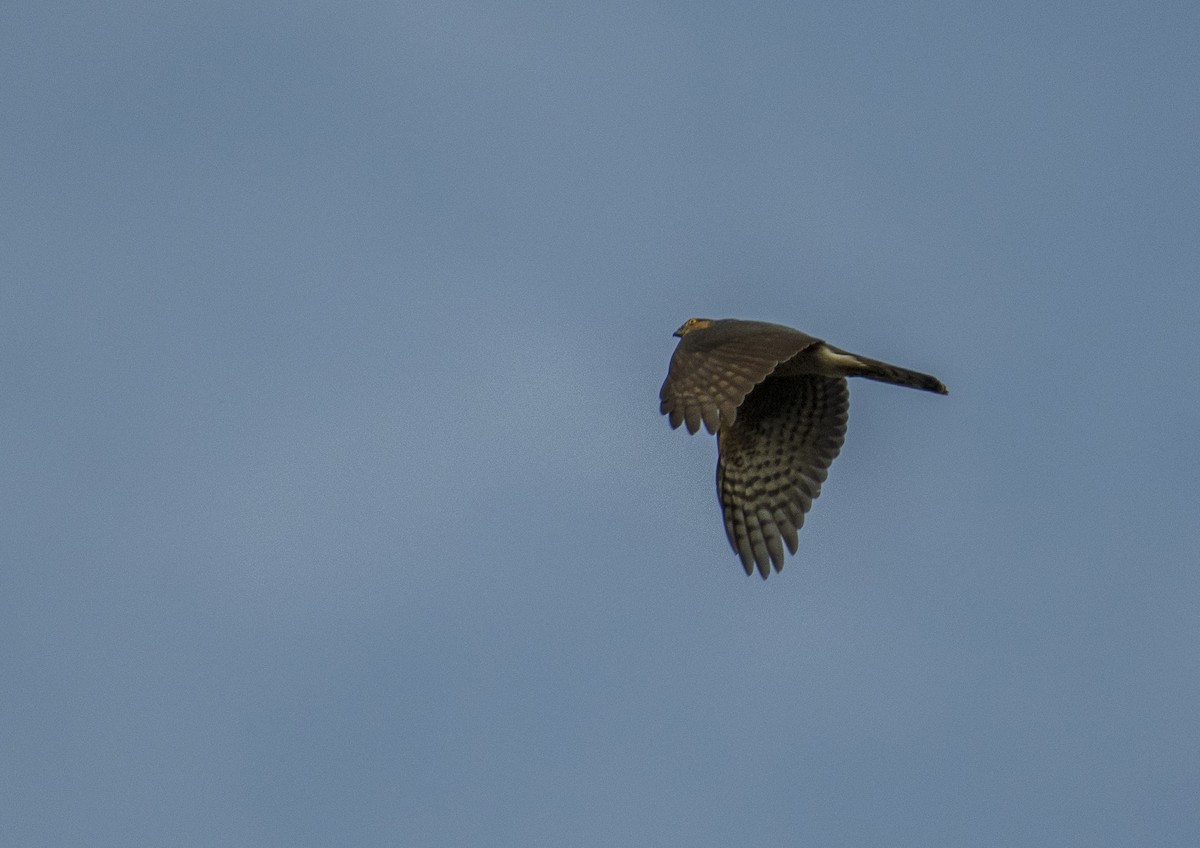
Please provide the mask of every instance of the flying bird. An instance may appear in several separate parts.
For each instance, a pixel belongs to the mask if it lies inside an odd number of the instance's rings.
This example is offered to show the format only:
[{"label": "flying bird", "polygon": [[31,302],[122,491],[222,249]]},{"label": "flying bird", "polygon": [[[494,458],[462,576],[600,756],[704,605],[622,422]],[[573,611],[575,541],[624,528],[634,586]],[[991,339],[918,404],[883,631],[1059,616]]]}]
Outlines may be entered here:
[{"label": "flying bird", "polygon": [[679,340],[660,393],[660,412],[668,416],[672,429],[685,424],[689,433],[696,433],[702,425],[718,439],[717,486],[727,538],[749,576],[757,569],[763,579],[783,567],[785,543],[790,554],[797,552],[798,532],[844,442],[850,401],[846,377],[860,377],[946,395],[944,384],[935,377],[844,351],[797,330],[777,324],[744,320],[690,318],[674,334]]}]

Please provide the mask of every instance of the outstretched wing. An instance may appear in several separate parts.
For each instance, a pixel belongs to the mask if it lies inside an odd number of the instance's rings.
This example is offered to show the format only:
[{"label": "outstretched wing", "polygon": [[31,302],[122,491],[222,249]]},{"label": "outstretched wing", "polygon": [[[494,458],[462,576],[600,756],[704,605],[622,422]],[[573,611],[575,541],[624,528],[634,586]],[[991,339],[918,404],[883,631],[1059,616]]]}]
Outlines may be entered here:
[{"label": "outstretched wing", "polygon": [[690,433],[697,432],[702,422],[710,433],[732,425],[738,417],[738,408],[754,387],[768,377],[778,365],[821,341],[796,330],[775,324],[728,319],[713,322],[708,328],[683,335],[672,357],[668,373],[660,391],[660,413],[668,415],[672,429],[685,422]]},{"label": "outstretched wing", "polygon": [[749,576],[756,567],[765,580],[772,566],[779,572],[784,562],[783,542],[794,555],[798,542],[797,533],[843,443],[848,419],[849,395],[846,379],[808,375],[791,377],[769,377],[745,397],[734,426],[722,428],[718,436],[719,452],[717,483],[728,538]]}]

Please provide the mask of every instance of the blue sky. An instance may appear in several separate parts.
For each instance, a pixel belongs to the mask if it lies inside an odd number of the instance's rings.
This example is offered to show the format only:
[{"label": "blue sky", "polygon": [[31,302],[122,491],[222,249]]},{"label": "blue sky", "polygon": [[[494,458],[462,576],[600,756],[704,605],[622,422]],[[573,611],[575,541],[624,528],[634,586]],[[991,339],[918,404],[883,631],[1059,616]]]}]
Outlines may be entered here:
[{"label": "blue sky", "polygon": [[[0,13],[0,361],[4,531],[0,535],[0,842],[16,845],[372,846],[1193,845],[1200,828],[1200,547],[1196,518],[1200,279],[1200,9],[1193,3],[432,3],[8,3]],[[747,580],[724,538],[713,485],[714,440],[671,431],[656,409],[676,326],[691,315],[772,320],[944,379],[948,399],[854,380],[848,439],[783,574]]]}]

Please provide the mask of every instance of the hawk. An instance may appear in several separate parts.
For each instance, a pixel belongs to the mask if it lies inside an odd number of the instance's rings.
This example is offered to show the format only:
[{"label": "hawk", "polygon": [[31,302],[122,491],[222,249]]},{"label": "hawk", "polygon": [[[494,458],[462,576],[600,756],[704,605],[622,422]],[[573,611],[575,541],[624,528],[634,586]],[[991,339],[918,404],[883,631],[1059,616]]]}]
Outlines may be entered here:
[{"label": "hawk", "polygon": [[785,544],[791,555],[797,551],[797,533],[845,439],[849,401],[847,377],[861,377],[946,395],[948,389],[935,377],[844,351],[795,329],[772,323],[731,319],[718,320],[691,318],[673,334],[680,338],[660,393],[660,412],[668,416],[672,429],[685,423],[689,433],[696,433],[702,425],[718,439],[717,486],[727,538],[749,576],[757,569],[764,580],[783,566]]}]

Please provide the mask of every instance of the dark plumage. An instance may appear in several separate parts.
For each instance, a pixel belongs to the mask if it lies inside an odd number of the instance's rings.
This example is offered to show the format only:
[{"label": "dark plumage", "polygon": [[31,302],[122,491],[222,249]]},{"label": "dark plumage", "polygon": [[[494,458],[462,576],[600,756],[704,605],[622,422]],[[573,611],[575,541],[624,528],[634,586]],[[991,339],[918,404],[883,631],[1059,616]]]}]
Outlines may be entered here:
[{"label": "dark plumage", "polygon": [[934,377],[846,352],[791,328],[771,323],[735,320],[690,319],[674,334],[680,338],[660,393],[660,411],[668,416],[673,429],[684,423],[691,434],[702,426],[718,436],[717,484],[728,540],[750,575],[756,568],[763,578],[782,569],[785,544],[789,553],[796,553],[799,529],[844,441],[848,416],[849,394],[845,377],[856,376],[946,394],[946,387]]}]

